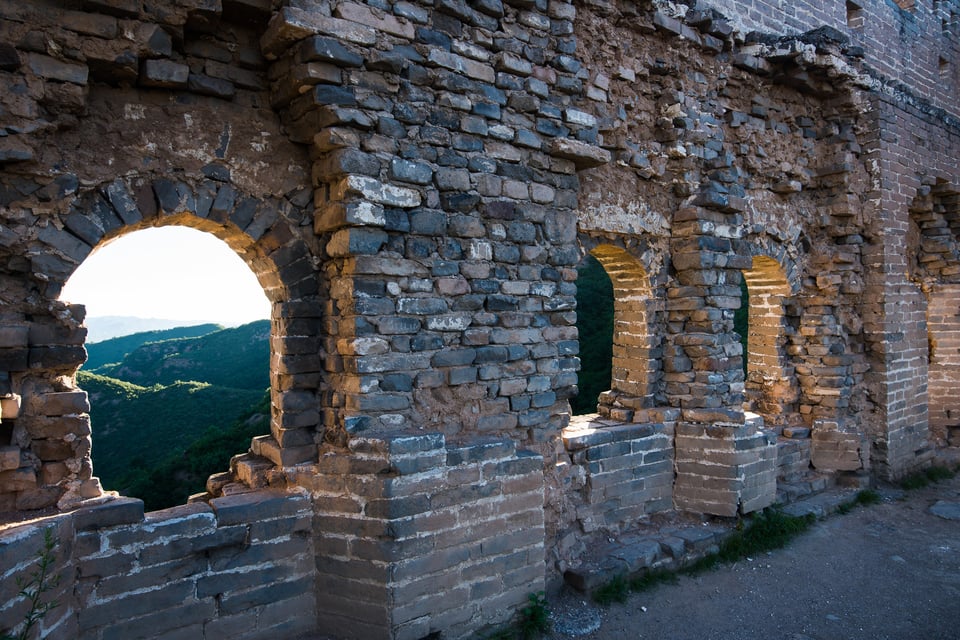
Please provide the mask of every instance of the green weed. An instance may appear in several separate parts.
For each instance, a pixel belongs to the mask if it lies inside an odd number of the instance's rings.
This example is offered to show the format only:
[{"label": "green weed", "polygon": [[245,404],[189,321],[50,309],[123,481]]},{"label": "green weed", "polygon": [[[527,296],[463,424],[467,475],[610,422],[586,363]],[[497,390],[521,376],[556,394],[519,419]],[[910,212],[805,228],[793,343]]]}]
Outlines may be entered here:
[{"label": "green weed", "polygon": [[718,554],[722,562],[733,562],[743,558],[783,547],[791,540],[806,530],[816,519],[811,513],[804,516],[790,516],[777,509],[768,509],[754,516],[744,530],[736,532],[722,543]]},{"label": "green weed", "polygon": [[952,478],[956,475],[956,471],[942,466],[932,466],[906,477],[901,481],[900,486],[906,490],[914,490],[926,487],[931,484]]},{"label": "green weed", "polygon": [[524,640],[529,640],[542,634],[550,630],[551,624],[544,591],[528,594],[528,604],[520,612],[520,617],[518,625],[520,637]]},{"label": "green weed", "polygon": [[548,607],[544,591],[528,594],[528,604],[519,611],[517,618],[513,624],[490,634],[484,636],[484,640],[529,640],[540,636],[550,630],[551,626]]},{"label": "green weed", "polygon": [[675,583],[678,579],[675,572],[665,569],[654,569],[648,571],[637,577],[631,579],[629,583],[629,588],[631,592],[638,593],[652,589],[657,586],[664,583]]},{"label": "green weed", "polygon": [[881,501],[881,497],[878,492],[868,489],[860,491],[851,499],[840,504],[836,509],[837,513],[845,515],[858,506],[865,506],[877,503]]},{"label": "green weed", "polygon": [[630,591],[630,586],[624,575],[618,575],[609,582],[593,591],[592,596],[593,600],[599,604],[606,606],[614,602],[622,603],[626,601]]},{"label": "green weed", "polygon": [[677,574],[694,575],[710,570],[722,563],[731,563],[746,557],[780,548],[810,527],[816,518],[811,514],[799,517],[788,515],[777,509],[768,509],[752,517],[746,526],[740,525],[737,530],[721,544],[718,552],[702,557],[677,572],[662,569],[649,571],[629,581],[621,574],[592,593],[593,600],[602,605],[626,601],[630,592],[641,592],[663,583],[676,581]]},{"label": "green weed", "polygon": [[20,591],[18,595],[28,600],[30,607],[25,617],[20,630],[15,636],[10,629],[0,636],[0,640],[27,640],[33,627],[44,618],[47,613],[60,605],[56,599],[43,602],[43,595],[58,586],[60,579],[59,574],[52,574],[55,561],[54,549],[57,543],[51,527],[44,530],[44,540],[42,548],[38,551],[39,565],[30,575],[27,580],[20,576],[15,580]]}]

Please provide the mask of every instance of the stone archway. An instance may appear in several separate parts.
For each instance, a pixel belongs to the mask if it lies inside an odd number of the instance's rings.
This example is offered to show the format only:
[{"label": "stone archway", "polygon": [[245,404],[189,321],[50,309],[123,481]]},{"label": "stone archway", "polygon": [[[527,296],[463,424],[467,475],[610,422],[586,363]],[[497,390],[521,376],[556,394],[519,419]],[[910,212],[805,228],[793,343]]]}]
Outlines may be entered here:
[{"label": "stone archway", "polygon": [[209,488],[214,490],[234,479],[252,486],[263,484],[268,469],[316,459],[320,430],[319,398],[322,382],[320,282],[307,240],[298,230],[304,202],[284,197],[258,197],[244,193],[228,180],[143,176],[119,179],[85,191],[25,236],[19,249],[31,265],[26,273],[3,273],[8,291],[18,289],[25,294],[19,303],[6,306],[4,332],[20,338],[20,348],[5,347],[6,396],[18,399],[20,409],[13,416],[10,399],[4,404],[5,446],[17,449],[21,463],[0,487],[3,506],[19,509],[38,508],[58,504],[63,507],[101,493],[90,462],[91,431],[86,394],[76,386],[75,373],[85,359],[82,307],[57,300],[63,285],[80,263],[101,245],[130,232],[148,227],[182,225],[210,233],[227,243],[254,272],[272,305],[270,382],[271,404],[271,432],[253,440],[248,457],[235,460],[232,476]]},{"label": "stone archway", "polygon": [[745,393],[749,409],[761,415],[768,425],[782,425],[790,420],[791,407],[794,411],[797,398],[797,387],[794,368],[790,363],[785,351],[788,325],[783,304],[793,291],[785,270],[778,260],[763,254],[753,256],[751,268],[742,271],[748,294],[748,321],[749,331],[747,340]]},{"label": "stone archway", "polygon": [[656,306],[647,272],[641,262],[625,249],[608,244],[600,244],[588,252],[597,259],[610,277],[614,292],[614,305],[611,389],[600,396],[600,414],[613,415],[616,419],[631,420],[634,411],[653,406],[656,382],[661,369],[660,359],[656,357],[660,339],[649,329],[652,318],[656,313]]},{"label": "stone archway", "polygon": [[930,180],[933,184],[924,184],[911,204],[907,238],[908,274],[922,294],[926,322],[928,351],[926,360],[927,376],[928,422],[930,438],[939,446],[960,444],[960,408],[956,401],[956,389],[960,379],[960,298],[960,196],[945,180]]}]

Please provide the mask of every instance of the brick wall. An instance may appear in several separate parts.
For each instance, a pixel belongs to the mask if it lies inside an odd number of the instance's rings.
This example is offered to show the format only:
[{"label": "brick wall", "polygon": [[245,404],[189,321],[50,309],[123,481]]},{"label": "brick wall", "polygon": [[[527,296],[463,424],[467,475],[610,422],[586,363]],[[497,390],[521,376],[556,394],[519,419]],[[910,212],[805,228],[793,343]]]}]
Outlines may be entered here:
[{"label": "brick wall", "polygon": [[774,34],[800,34],[825,26],[835,29],[849,38],[852,45],[862,47],[865,62],[872,71],[889,81],[906,85],[938,106],[958,115],[955,97],[960,85],[960,10],[953,0],[920,0],[905,10],[891,0],[837,0],[792,2],[783,0],[708,0],[701,8],[716,8],[732,22],[744,37],[752,31]]},{"label": "brick wall", "polygon": [[605,535],[616,535],[653,513],[673,508],[674,458],[673,428],[678,412],[670,409],[662,411],[641,411],[641,417],[664,420],[656,423],[646,422],[625,423],[595,416],[575,417],[564,431],[564,443],[573,464],[580,467],[583,486],[581,500],[576,509],[576,524],[586,535],[598,531]]}]

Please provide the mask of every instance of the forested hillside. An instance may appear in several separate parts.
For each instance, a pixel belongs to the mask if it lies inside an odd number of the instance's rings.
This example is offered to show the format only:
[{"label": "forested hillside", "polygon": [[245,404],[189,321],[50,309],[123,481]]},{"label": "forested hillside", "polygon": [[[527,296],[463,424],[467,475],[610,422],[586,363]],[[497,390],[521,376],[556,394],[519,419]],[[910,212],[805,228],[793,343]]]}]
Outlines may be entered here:
[{"label": "forested hillside", "polygon": [[612,354],[613,320],[614,313],[612,284],[602,265],[589,254],[580,265],[577,283],[577,325],[579,334],[581,367],[578,377],[579,394],[570,400],[573,414],[577,415],[596,412],[599,393],[610,389]]},{"label": "forested hillside", "polygon": [[178,338],[144,343],[129,352],[117,363],[104,365],[96,369],[85,367],[89,371],[145,386],[156,384],[169,385],[178,381],[193,380],[231,388],[264,390],[269,384],[269,343],[270,321],[261,320],[234,328],[222,329],[195,337]]},{"label": "forested hillside", "polygon": [[223,329],[222,325],[212,324],[201,324],[192,326],[161,330],[145,331],[132,334],[86,345],[88,357],[83,369],[93,371],[106,364],[118,363],[129,353],[148,342],[155,342],[178,338],[190,338],[202,336]]},{"label": "forested hillside", "polygon": [[[246,451],[253,436],[269,433],[269,321],[260,321],[232,329],[223,329],[211,324],[160,332],[146,332],[89,345],[96,368],[87,367],[78,373],[78,384],[89,393],[94,446],[92,452],[95,474],[100,477],[104,487],[143,499],[147,509],[152,510],[184,503],[190,494],[202,491],[208,475],[227,469],[230,456]],[[150,341],[156,334],[176,336],[170,339]]]}]

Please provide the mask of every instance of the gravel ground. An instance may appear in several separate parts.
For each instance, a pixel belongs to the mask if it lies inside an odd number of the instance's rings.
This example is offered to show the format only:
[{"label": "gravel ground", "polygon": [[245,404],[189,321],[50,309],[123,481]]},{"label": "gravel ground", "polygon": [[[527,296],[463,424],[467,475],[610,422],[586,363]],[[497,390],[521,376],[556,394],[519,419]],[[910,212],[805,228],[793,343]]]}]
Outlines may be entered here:
[{"label": "gravel ground", "polygon": [[[935,515],[930,509],[960,518],[960,476],[918,491],[881,490],[884,502],[823,520],[784,549],[742,561],[696,577],[686,577],[644,593],[632,595],[626,603],[600,608],[579,594],[567,592],[552,600],[551,607],[557,620],[555,631],[548,637],[557,640],[575,637],[587,639],[730,640],[772,639],[795,640],[960,640],[960,520]],[[572,635],[585,627],[600,614],[600,629],[586,634]],[[571,633],[560,633],[568,625]]]}]

